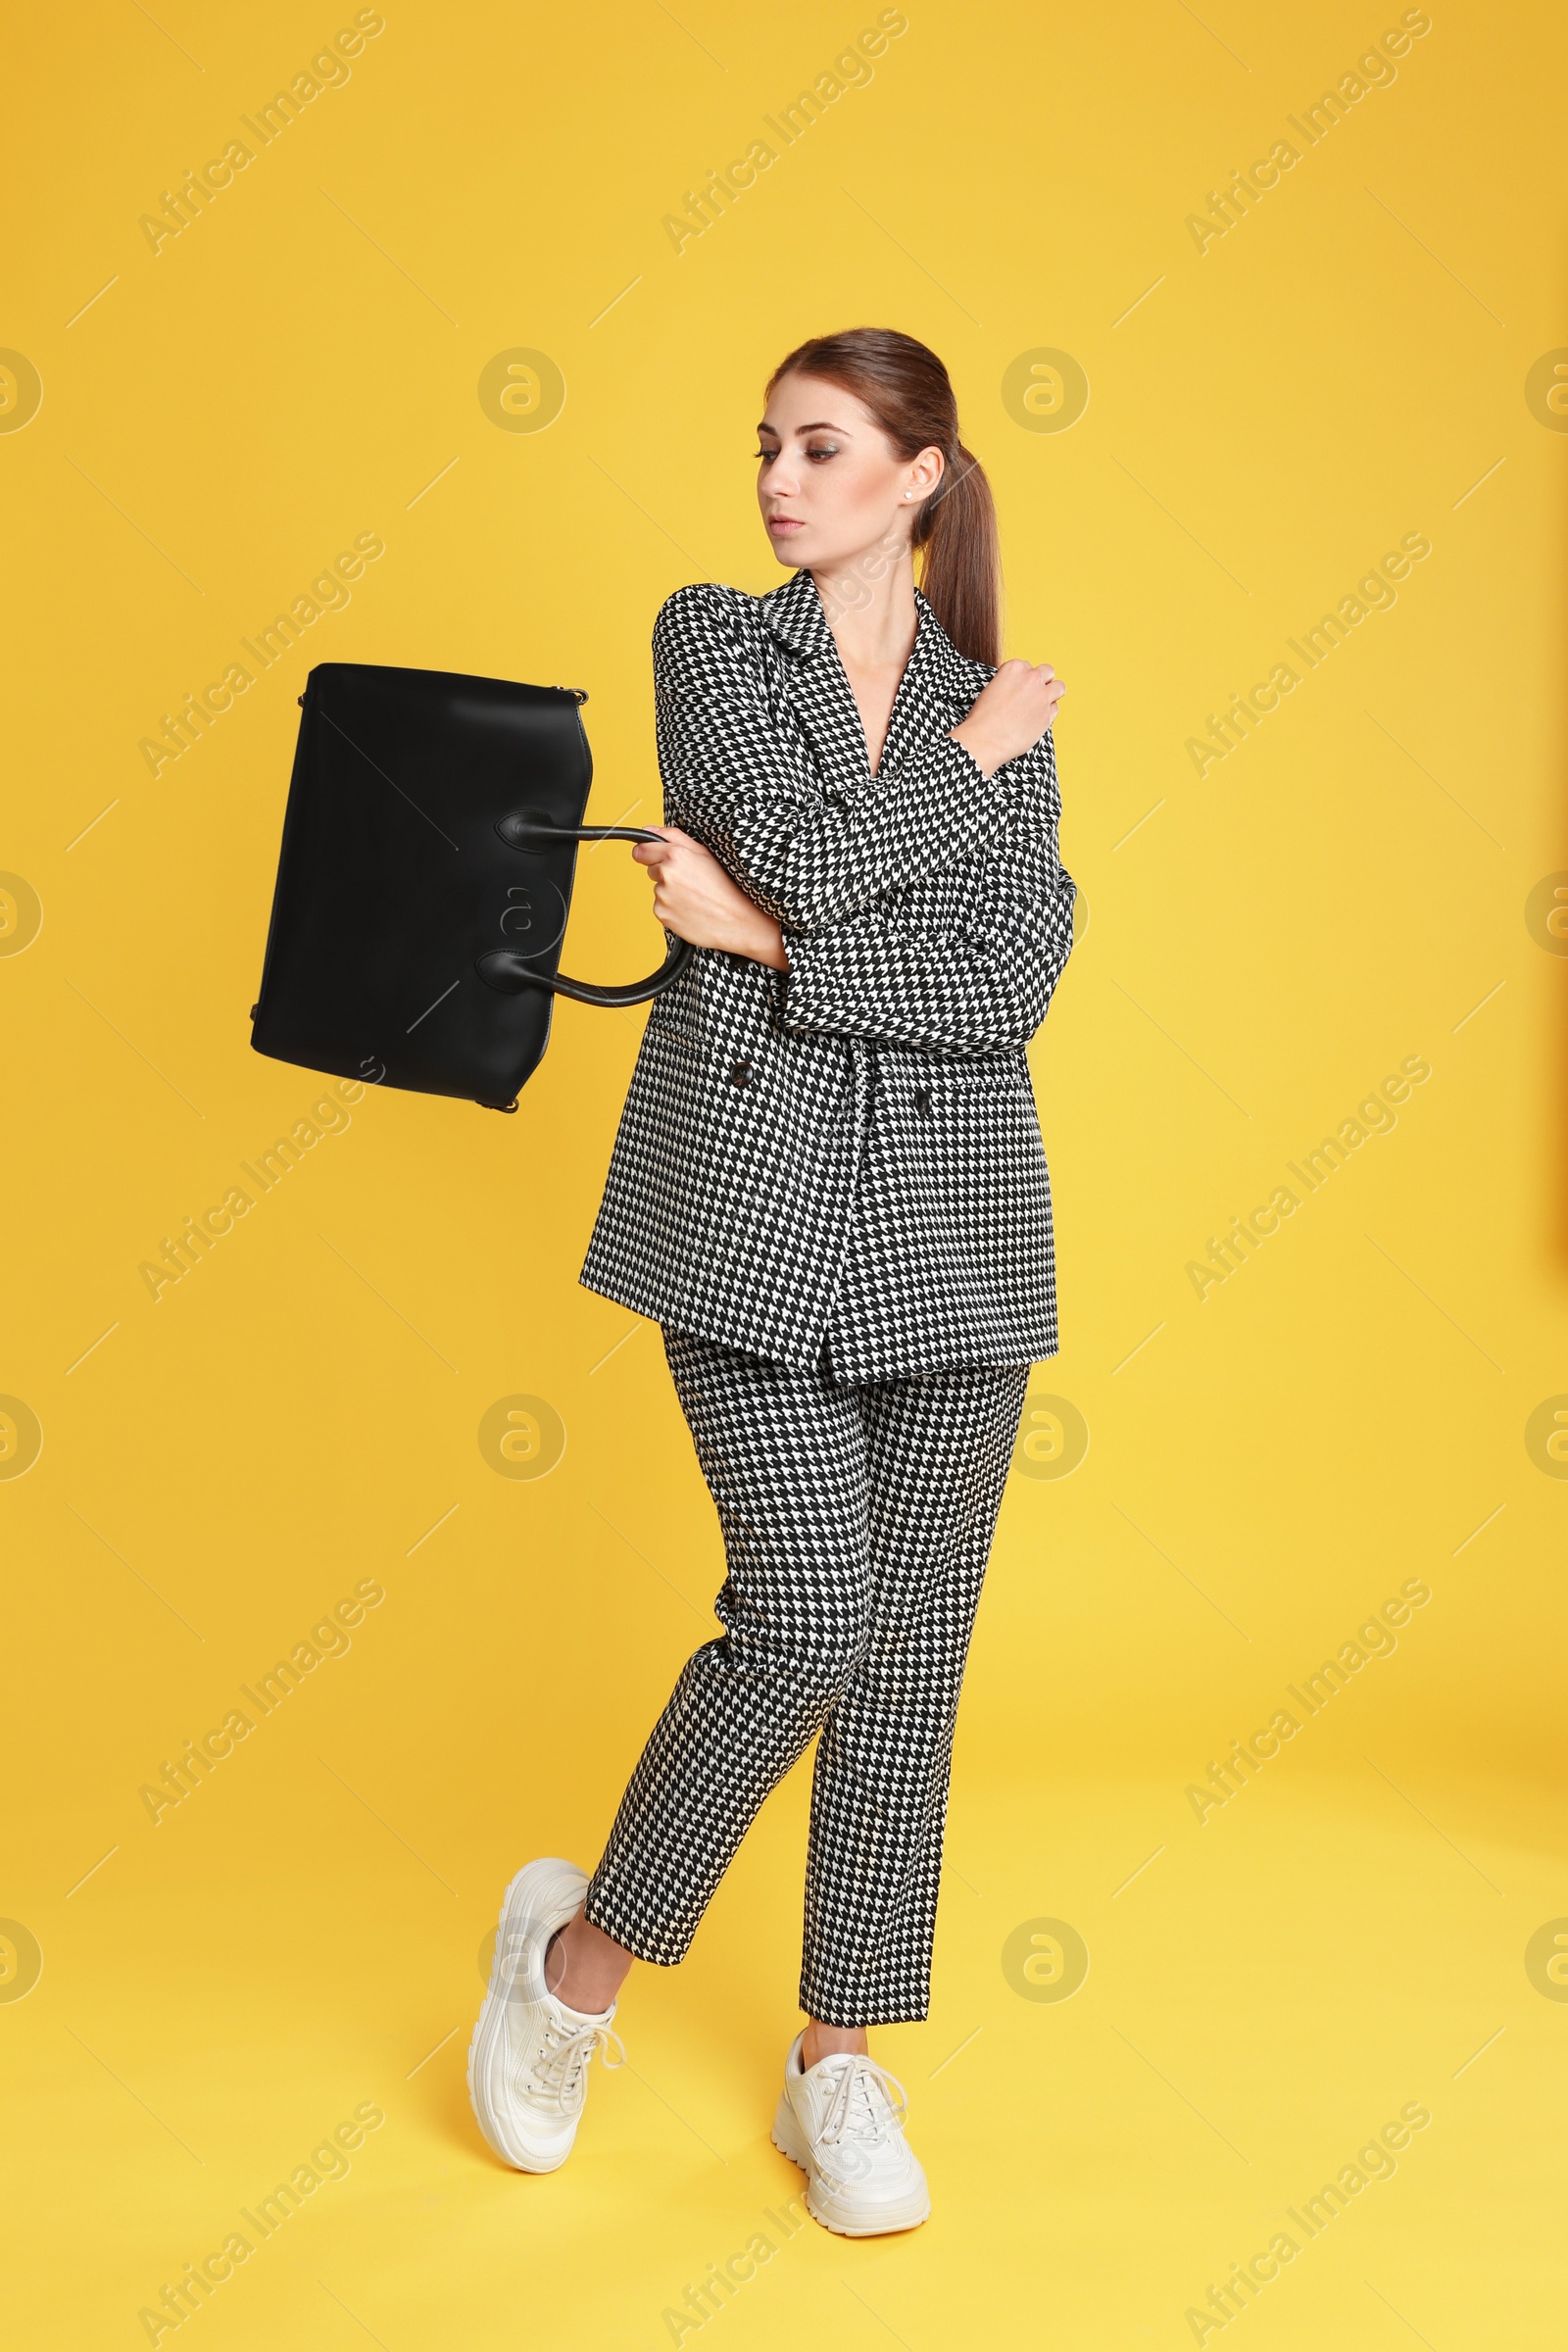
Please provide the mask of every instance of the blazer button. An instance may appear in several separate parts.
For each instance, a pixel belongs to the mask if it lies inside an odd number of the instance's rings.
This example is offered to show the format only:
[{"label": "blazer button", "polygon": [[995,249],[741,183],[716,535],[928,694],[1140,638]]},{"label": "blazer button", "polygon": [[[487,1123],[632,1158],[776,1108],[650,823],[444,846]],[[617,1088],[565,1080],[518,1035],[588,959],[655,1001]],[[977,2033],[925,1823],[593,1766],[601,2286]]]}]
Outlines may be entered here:
[{"label": "blazer button", "polygon": [[923,1116],[932,1116],[932,1105],[930,1092],[922,1087],[914,1091],[913,1101],[916,1111]]},{"label": "blazer button", "polygon": [[751,1060],[742,1058],[733,1064],[729,1074],[731,1084],[741,1089],[747,1086],[755,1065]]}]

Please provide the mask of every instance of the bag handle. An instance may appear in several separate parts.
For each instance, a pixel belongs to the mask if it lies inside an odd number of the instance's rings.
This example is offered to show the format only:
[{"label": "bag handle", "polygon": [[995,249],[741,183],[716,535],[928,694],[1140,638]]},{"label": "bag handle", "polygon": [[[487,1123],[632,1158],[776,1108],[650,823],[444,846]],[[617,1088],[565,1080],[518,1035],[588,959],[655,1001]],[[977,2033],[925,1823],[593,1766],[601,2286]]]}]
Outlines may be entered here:
[{"label": "bag handle", "polygon": [[[477,959],[475,968],[485,984],[501,994],[515,995],[531,984],[581,1002],[608,1007],[619,1007],[649,1001],[664,991],[687,967],[697,952],[692,943],[677,938],[660,969],[643,980],[621,984],[585,984],[561,974],[549,975],[537,971],[515,951],[494,951]],[[497,821],[495,831],[507,845],[527,855],[564,841],[655,841],[663,837],[652,828],[610,826],[562,826],[529,811],[515,811]]]}]

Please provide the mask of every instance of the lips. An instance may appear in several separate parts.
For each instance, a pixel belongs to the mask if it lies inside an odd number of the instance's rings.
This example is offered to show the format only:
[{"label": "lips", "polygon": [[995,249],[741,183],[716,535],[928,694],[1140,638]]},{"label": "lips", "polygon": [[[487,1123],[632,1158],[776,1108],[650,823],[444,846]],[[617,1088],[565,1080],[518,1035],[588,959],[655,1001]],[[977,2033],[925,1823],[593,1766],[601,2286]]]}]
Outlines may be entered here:
[{"label": "lips", "polygon": [[771,533],[786,533],[805,527],[803,519],[779,515],[767,517],[766,526]]}]

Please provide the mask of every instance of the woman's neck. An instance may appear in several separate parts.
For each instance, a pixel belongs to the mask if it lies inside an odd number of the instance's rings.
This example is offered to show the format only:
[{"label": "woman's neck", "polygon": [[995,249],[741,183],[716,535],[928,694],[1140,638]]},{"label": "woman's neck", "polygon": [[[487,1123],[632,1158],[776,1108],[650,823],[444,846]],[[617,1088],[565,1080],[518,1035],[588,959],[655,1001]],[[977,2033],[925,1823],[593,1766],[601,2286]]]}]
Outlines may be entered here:
[{"label": "woman's neck", "polygon": [[918,628],[912,560],[907,550],[892,561],[871,550],[864,561],[867,568],[880,570],[880,577],[870,577],[857,561],[813,575],[823,608],[845,667],[870,671],[893,669],[902,672],[913,648]]}]

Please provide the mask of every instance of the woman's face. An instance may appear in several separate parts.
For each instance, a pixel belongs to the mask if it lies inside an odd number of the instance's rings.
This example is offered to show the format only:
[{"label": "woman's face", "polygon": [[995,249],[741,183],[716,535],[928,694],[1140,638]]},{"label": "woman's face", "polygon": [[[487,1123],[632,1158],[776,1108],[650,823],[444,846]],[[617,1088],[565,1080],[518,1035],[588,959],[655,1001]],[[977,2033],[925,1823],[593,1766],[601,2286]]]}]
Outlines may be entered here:
[{"label": "woman's face", "polygon": [[862,401],[840,386],[806,374],[792,372],[777,383],[759,428],[759,502],[771,544],[781,564],[829,571],[900,540],[906,546],[914,513],[942,476],[943,457],[934,446],[902,461]]}]

